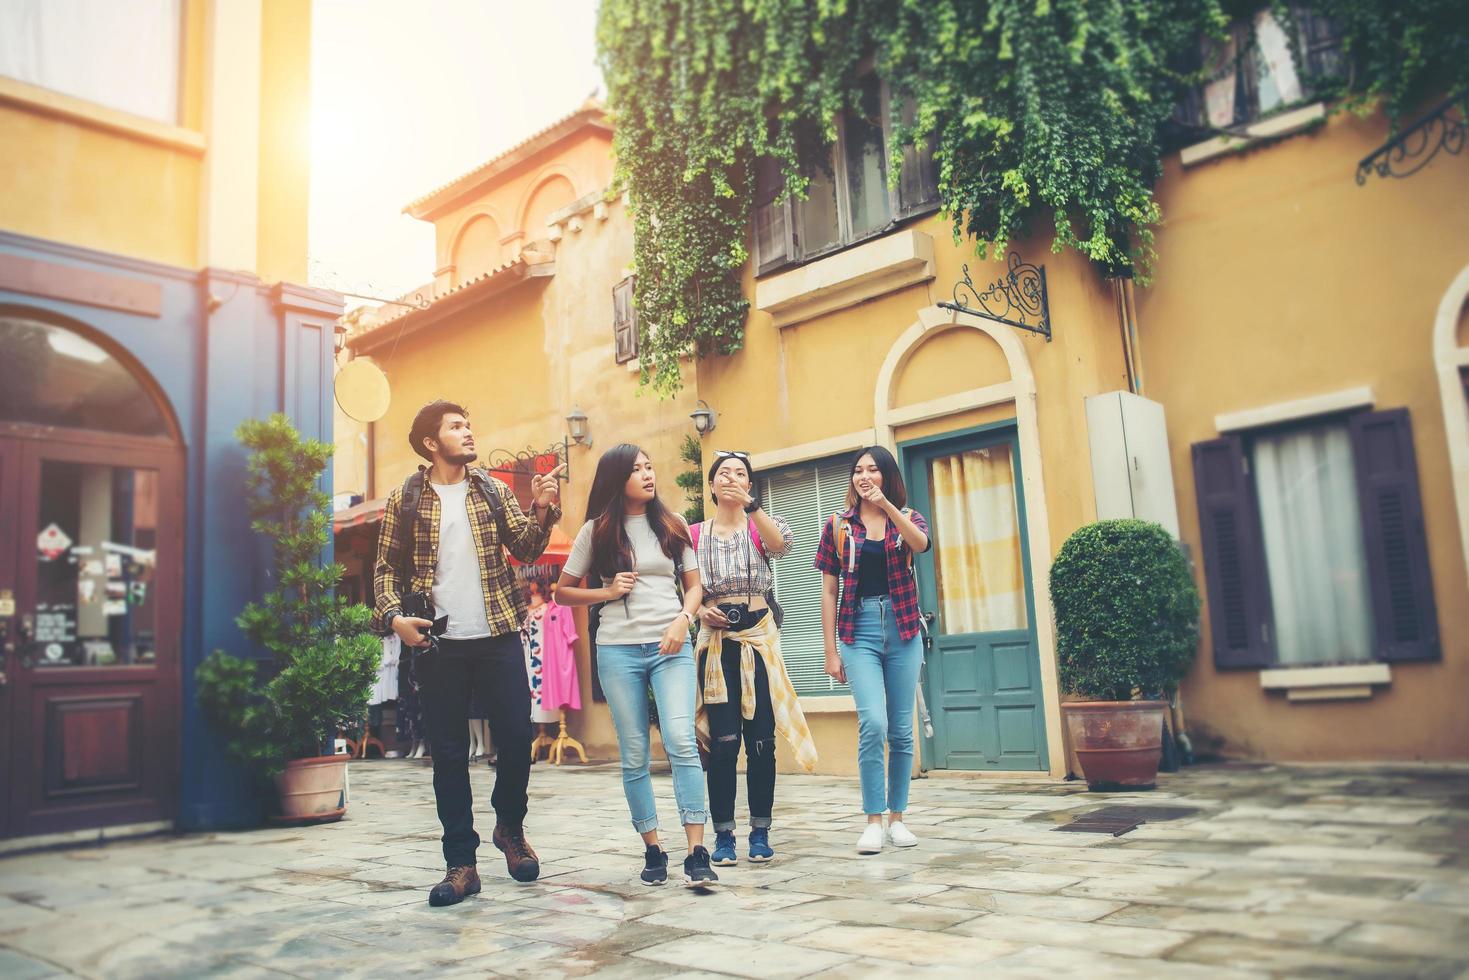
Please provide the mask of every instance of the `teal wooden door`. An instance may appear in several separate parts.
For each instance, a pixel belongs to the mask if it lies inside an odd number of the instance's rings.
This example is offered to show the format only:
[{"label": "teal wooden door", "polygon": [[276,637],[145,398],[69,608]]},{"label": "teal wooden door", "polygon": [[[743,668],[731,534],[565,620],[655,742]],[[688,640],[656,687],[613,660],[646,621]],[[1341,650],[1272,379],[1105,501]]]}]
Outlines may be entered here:
[{"label": "teal wooden door", "polygon": [[934,734],[923,741],[924,768],[983,770],[1045,770],[1047,754],[1033,598],[1027,554],[1018,449],[1013,425],[903,444],[901,448],[911,504],[929,520],[934,546],[917,560],[920,600],[931,631],[922,684]]}]

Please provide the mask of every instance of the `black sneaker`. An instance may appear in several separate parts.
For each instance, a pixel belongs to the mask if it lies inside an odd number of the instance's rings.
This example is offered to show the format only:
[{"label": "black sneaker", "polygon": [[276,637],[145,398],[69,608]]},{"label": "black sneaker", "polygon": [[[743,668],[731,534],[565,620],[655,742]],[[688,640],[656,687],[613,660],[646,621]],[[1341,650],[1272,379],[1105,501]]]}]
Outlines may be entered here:
[{"label": "black sneaker", "polygon": [[684,863],[684,882],[689,887],[699,889],[709,889],[718,884],[718,877],[711,867],[711,861],[709,853],[703,846],[696,846],[691,854],[686,857]]},{"label": "black sneaker", "polygon": [[652,886],[665,884],[667,880],[667,873],[668,855],[656,844],[647,846],[645,856],[645,867],[642,871],[640,877],[643,884]]}]

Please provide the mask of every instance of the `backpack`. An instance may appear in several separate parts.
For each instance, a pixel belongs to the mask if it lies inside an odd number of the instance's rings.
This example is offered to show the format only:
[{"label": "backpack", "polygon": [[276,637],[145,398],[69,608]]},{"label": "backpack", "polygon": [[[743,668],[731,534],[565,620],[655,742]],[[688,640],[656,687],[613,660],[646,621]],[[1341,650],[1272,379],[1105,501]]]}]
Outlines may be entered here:
[{"label": "backpack", "polygon": [[[840,565],[845,558],[849,533],[849,522],[843,519],[842,513],[835,513],[827,520],[832,529],[833,538]],[[910,574],[914,572],[914,558],[912,548],[905,548],[905,558]],[[906,517],[912,513],[911,508],[903,508],[901,512]]]},{"label": "backpack", "polygon": [[[778,630],[783,624],[783,611],[776,598],[773,586],[765,593],[764,597],[769,607]],[[750,518],[748,524],[748,532],[755,545],[757,551],[769,567],[771,562],[756,528],[754,519]],[[694,524],[689,528],[693,547],[697,556],[702,529],[708,520]]]},{"label": "backpack", "polygon": [[[399,508],[400,521],[405,522],[416,515],[426,483],[426,468],[422,466],[407,478],[403,485]],[[468,478],[484,499],[490,510],[493,520],[504,530],[504,504],[493,482],[484,471],[476,468],[468,471]],[[407,570],[411,578],[412,573],[413,541],[411,529],[405,528],[400,545],[399,558],[399,568]]]}]

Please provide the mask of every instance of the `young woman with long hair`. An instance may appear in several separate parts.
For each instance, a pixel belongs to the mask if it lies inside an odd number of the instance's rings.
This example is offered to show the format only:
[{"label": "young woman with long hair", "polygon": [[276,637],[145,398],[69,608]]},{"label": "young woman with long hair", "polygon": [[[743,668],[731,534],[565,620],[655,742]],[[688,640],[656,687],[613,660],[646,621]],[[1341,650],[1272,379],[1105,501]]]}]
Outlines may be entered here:
[{"label": "young woman with long hair", "polygon": [[640,878],[647,885],[662,885],[667,879],[668,856],[659,843],[656,804],[650,776],[650,722],[648,693],[651,686],[657,708],[662,741],[672,767],[675,794],[688,845],[683,881],[692,887],[710,888],[718,881],[702,842],[707,812],[695,731],[696,675],[690,635],[703,595],[687,524],[658,499],[653,464],[639,447],[623,443],[607,451],[598,462],[587,505],[587,521],[577,534],[557,585],[557,602],[569,606],[602,604],[596,636],[598,673],[618,734],[624,790],[634,826],[645,843],[645,865]]},{"label": "young woman with long hair", "polygon": [[748,859],[759,864],[775,857],[769,841],[776,778],[775,737],[777,730],[794,746],[797,761],[809,772],[815,768],[816,751],[781,656],[776,608],[769,605],[773,594],[773,560],[789,553],[794,537],[785,519],[766,513],[758,498],[747,453],[719,451],[708,472],[711,501],[717,506],[713,517],[692,529],[704,598],[699,614],[702,626],[696,646],[700,680],[699,734],[709,751],[707,778],[711,813],[716,834],[712,863],[719,866],[736,864],[735,814],[736,774],[741,738],[745,747],[747,800],[750,814]]},{"label": "young woman with long hair", "polygon": [[906,508],[906,488],[896,461],[886,448],[874,446],[862,449],[853,459],[845,510],[830,517],[824,524],[815,564],[823,574],[822,611],[826,672],[840,682],[850,684],[859,719],[858,763],[863,804],[868,823],[856,846],[859,854],[879,853],[884,845],[883,813],[888,812],[887,840],[899,847],[915,846],[917,839],[904,824],[914,752],[914,710],[923,655],[920,612],[912,565],[913,555],[931,547],[927,523],[920,513]]}]

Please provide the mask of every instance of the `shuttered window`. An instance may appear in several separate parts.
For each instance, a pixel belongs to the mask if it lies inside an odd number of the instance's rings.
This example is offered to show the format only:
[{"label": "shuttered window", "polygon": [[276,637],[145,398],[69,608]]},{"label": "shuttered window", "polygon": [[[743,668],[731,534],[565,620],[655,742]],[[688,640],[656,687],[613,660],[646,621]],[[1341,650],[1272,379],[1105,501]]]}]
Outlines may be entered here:
[{"label": "shuttered window", "polygon": [[1215,661],[1219,668],[1233,668],[1438,659],[1440,647],[1410,422],[1406,409],[1363,413],[1292,428],[1231,435],[1192,446]]},{"label": "shuttered window", "polygon": [[[805,200],[784,198],[785,178],[778,161],[766,157],[756,162],[753,216],[756,269],[757,276],[816,258],[888,232],[901,220],[934,211],[940,206],[932,142],[903,148],[898,186],[889,188],[887,179],[894,139],[892,97],[887,85],[871,74],[859,81],[852,107],[838,115],[836,142],[803,152],[799,167],[809,181]],[[895,109],[902,125],[913,125],[914,104],[908,99]]]},{"label": "shuttered window", "polygon": [[761,477],[762,501],[767,510],[788,520],[794,536],[792,552],[775,562],[775,592],[785,614],[780,637],[784,661],[797,693],[803,696],[841,695],[850,691],[826,675],[821,610],[822,575],[813,566],[824,519],[844,508],[849,476],[847,457],[843,456],[783,468]]},{"label": "shuttered window", "polygon": [[638,328],[634,297],[636,277],[627,277],[616,285],[613,292],[614,319],[615,357],[617,364],[626,363],[638,357]]}]

